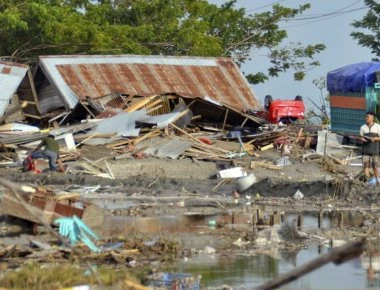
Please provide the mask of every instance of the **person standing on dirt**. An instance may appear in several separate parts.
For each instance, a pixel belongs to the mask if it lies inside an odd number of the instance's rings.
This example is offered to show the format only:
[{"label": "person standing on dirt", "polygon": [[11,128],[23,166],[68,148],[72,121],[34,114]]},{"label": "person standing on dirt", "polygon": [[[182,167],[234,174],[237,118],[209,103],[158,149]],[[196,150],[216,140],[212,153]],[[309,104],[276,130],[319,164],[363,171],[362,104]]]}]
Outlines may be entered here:
[{"label": "person standing on dirt", "polygon": [[378,168],[379,164],[380,136],[380,125],[375,122],[375,112],[368,111],[365,116],[366,123],[360,127],[360,135],[364,137],[362,139],[363,143],[362,147],[363,165],[365,175],[368,181],[370,177],[370,168],[372,167],[374,175],[376,179],[376,184],[379,185],[379,181]]},{"label": "person standing on dirt", "polygon": [[[49,161],[49,167],[50,171],[57,171],[57,167],[56,165],[57,161],[61,172],[65,171],[63,166],[61,160],[59,160],[59,145],[55,139],[55,136],[51,134],[44,138],[43,138],[41,142],[32,153],[31,156],[33,160],[41,158],[50,160]],[[44,147],[44,149],[40,149]]]}]

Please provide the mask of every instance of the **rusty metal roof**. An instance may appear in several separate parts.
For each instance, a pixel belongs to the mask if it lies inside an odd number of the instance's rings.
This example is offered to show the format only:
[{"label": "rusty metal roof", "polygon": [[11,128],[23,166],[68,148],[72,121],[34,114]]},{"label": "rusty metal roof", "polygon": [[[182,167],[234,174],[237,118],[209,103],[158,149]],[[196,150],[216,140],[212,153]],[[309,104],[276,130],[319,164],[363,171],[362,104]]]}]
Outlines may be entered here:
[{"label": "rusty metal roof", "polygon": [[261,108],[260,104],[246,79],[238,67],[230,58],[179,57],[163,56],[141,56],[133,55],[111,56],[44,56],[40,57],[40,64],[49,79],[57,88],[72,109],[80,99],[87,97],[96,98],[116,92],[126,94],[143,96],[173,93],[186,97],[198,97],[215,101],[241,111],[249,109],[256,110]]},{"label": "rusty metal roof", "polygon": [[17,90],[19,86],[26,74],[29,68],[27,65],[9,62],[0,62],[0,86],[1,90],[0,95],[0,116],[2,116],[6,109],[9,104],[9,102],[13,95]]}]

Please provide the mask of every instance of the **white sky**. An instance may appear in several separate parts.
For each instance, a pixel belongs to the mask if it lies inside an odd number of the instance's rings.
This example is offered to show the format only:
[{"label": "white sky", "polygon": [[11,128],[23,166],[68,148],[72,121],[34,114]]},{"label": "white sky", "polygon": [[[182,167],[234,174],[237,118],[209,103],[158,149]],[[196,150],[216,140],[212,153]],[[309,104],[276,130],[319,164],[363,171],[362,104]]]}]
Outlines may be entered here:
[{"label": "white sky", "polygon": [[[321,65],[308,72],[306,78],[301,82],[293,80],[293,72],[282,74],[277,78],[271,79],[263,84],[253,86],[254,91],[260,100],[263,101],[264,96],[268,94],[272,95],[274,99],[292,99],[297,95],[303,96],[305,101],[310,98],[318,102],[319,98],[319,92],[312,82],[313,80],[325,75],[330,71],[349,64],[366,61],[370,61],[373,56],[370,52],[370,49],[359,46],[356,41],[351,38],[350,34],[354,29],[350,24],[355,20],[360,20],[366,13],[368,9],[363,9],[357,11],[337,16],[331,16],[317,19],[298,21],[293,21],[283,24],[286,26],[303,24],[302,26],[287,28],[289,38],[284,43],[299,42],[306,44],[324,43],[327,48],[315,57],[320,61]],[[304,12],[304,17],[333,12],[352,4],[347,10],[364,7],[364,1],[346,0],[284,0],[279,4],[289,7],[296,7],[301,4],[310,3],[312,7],[308,10]],[[268,66],[267,59],[262,56],[258,56],[247,62],[242,66],[242,70],[247,74],[265,70]],[[276,0],[238,0],[236,4],[238,8],[243,7],[247,10],[253,9],[276,2]],[[250,12],[251,13],[262,12],[271,8],[271,6]],[[211,2],[219,5],[227,1],[219,0],[211,0]],[[308,23],[317,20],[319,22]]]}]

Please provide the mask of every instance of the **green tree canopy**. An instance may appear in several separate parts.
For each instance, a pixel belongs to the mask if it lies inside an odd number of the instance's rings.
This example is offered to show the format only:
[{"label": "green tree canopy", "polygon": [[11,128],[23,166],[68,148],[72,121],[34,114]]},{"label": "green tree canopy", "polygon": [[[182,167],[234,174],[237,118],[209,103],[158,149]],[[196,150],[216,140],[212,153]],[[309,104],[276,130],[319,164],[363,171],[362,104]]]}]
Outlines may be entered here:
[{"label": "green tree canopy", "polygon": [[234,5],[236,1],[229,1],[219,7],[204,0],[102,0],[98,1],[86,0],[0,0],[0,55],[19,61],[27,62],[35,60],[36,56],[50,54],[149,54],[207,56],[230,56],[240,65],[249,59],[250,55],[266,50],[271,65],[247,76],[252,83],[261,82],[282,72],[293,70],[295,79],[303,79],[306,69],[319,64],[313,57],[326,47],[322,44],[318,44],[283,46],[287,36],[286,30],[280,28],[280,21],[293,18],[301,14],[310,7],[309,3],[295,8],[289,8],[276,4],[268,11],[251,15],[244,9],[237,9]]},{"label": "green tree canopy", "polygon": [[380,57],[380,2],[373,0],[365,0],[365,5],[369,8],[367,14],[360,20],[354,21],[352,25],[356,28],[363,29],[365,30],[365,32],[361,31],[356,31],[351,33],[351,36],[356,40],[357,40],[360,45],[370,48],[372,53],[377,57]]}]

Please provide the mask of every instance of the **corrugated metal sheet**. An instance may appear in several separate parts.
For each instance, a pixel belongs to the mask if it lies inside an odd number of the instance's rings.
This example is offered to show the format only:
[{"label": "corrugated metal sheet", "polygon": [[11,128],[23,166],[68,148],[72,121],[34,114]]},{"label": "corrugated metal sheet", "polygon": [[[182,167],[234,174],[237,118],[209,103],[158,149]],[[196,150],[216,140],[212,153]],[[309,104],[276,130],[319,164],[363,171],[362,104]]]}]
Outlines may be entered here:
[{"label": "corrugated metal sheet", "polygon": [[136,147],[140,149],[140,148],[149,147],[143,151],[145,154],[155,156],[161,158],[167,158],[176,159],[184,152],[192,146],[192,142],[190,141],[178,138],[170,138],[154,137],[143,141]]},{"label": "corrugated metal sheet", "polygon": [[7,62],[0,62],[0,89],[1,87],[0,96],[0,116],[3,115],[13,95],[16,91],[25,76],[27,72],[29,67],[25,65]]},{"label": "corrugated metal sheet", "polygon": [[256,110],[261,108],[260,104],[246,79],[232,59],[223,58],[179,57],[122,55],[124,56],[44,56],[40,57],[40,65],[49,79],[57,88],[68,104],[70,108],[74,108],[79,98],[83,99],[87,96],[97,98],[115,92],[138,95],[150,95],[170,93],[175,93],[187,97],[209,98],[241,111],[249,109]]}]

